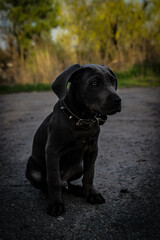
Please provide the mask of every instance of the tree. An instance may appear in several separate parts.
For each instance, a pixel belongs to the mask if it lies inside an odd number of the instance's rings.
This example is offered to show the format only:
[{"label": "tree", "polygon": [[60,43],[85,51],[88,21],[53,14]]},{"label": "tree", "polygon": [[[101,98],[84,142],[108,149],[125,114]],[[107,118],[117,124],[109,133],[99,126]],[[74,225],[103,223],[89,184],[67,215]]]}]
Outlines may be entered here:
[{"label": "tree", "polygon": [[[78,54],[84,55],[84,59],[91,61],[104,63],[105,61],[110,62],[114,60],[121,61],[123,60],[125,55],[127,56],[130,52],[134,52],[136,47],[138,53],[139,44],[143,45],[142,42],[146,35],[147,34],[145,25],[146,19],[145,13],[143,9],[143,2],[136,0],[91,0],[84,0],[80,1],[72,0],[65,0],[64,12],[67,12],[64,27],[68,29],[68,33],[69,37],[74,35],[77,36],[77,44],[75,44],[75,48]],[[141,54],[140,50],[138,54]]]},{"label": "tree", "polygon": [[57,1],[51,0],[0,0],[0,4],[1,22],[6,23],[1,25],[2,31],[6,34],[8,39],[12,39],[12,45],[14,45],[17,51],[19,57],[22,61],[28,53],[30,47],[33,46],[39,42],[45,40],[50,40],[51,38],[50,32],[52,28],[56,27],[58,23],[57,16],[59,12],[59,6]]}]

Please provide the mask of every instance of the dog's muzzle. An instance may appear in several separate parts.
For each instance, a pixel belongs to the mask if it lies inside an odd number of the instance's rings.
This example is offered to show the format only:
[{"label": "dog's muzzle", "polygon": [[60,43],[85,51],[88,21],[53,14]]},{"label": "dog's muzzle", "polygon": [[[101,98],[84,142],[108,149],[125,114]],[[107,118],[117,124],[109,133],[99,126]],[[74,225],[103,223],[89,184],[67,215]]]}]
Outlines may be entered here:
[{"label": "dog's muzzle", "polygon": [[115,114],[117,112],[121,112],[121,98],[117,95],[112,95],[108,97],[106,103],[105,108],[104,106],[104,110],[106,110],[106,114],[109,115]]}]

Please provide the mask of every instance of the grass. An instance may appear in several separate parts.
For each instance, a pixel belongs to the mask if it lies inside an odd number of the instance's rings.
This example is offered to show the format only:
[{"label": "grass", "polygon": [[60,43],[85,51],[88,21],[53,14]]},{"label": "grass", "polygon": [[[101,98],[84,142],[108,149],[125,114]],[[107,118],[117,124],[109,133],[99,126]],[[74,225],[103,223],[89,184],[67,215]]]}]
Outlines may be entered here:
[{"label": "grass", "polygon": [[[141,87],[156,87],[160,86],[160,77],[159,79],[147,77],[143,78],[145,77],[128,78],[126,77],[124,78],[120,76],[119,78],[118,76],[118,88],[122,88]],[[16,84],[12,86],[8,86],[4,85],[0,86],[0,94],[15,93],[23,92],[27,92],[38,91],[36,92],[43,91],[47,91],[51,90],[51,84],[23,84],[25,85],[20,84]]]},{"label": "grass", "polygon": [[[160,68],[159,64],[154,64],[152,68],[147,65],[143,64],[144,65],[136,65],[126,71],[120,72],[116,72],[116,75],[118,79],[118,86],[119,88],[136,87],[155,87],[160,86]],[[44,84],[41,83],[37,84],[16,84],[12,86],[0,86],[0,94],[9,93],[27,92],[38,91],[47,91],[51,90],[51,84]]]},{"label": "grass", "polygon": [[16,84],[12,86],[8,86],[4,85],[0,86],[0,94],[9,93],[14,93],[25,92],[40,91],[47,91],[51,90],[51,85],[49,84],[42,84],[38,83],[40,84]]},{"label": "grass", "polygon": [[119,88],[124,88],[139,87],[156,87],[160,86],[160,78],[158,79],[147,77],[145,78],[139,77],[135,78],[132,78],[128,79],[122,78],[124,79],[119,78],[118,85]]},{"label": "grass", "polygon": [[155,87],[160,86],[160,65],[155,63],[151,66],[146,63],[144,63],[142,64],[134,65],[133,67],[125,71],[121,72],[116,72],[116,75],[118,79],[118,85],[120,88],[125,87]]}]

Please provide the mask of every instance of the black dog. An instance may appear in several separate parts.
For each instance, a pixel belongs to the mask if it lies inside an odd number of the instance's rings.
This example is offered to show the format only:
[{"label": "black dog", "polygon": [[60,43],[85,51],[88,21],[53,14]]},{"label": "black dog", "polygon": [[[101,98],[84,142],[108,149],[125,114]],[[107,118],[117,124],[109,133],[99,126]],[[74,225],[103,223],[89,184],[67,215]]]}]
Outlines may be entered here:
[{"label": "black dog", "polygon": [[[81,187],[81,193],[86,197],[88,202],[92,204],[97,204],[104,203],[105,201],[101,194],[97,192],[93,186],[94,170],[94,164],[97,156],[98,150],[97,142],[100,129],[99,125],[103,124],[107,118],[107,116],[121,111],[121,100],[116,92],[117,86],[117,79],[113,72],[108,67],[94,64],[82,65],[76,64],[67,68],[64,72],[59,75],[52,85],[52,88],[59,98],[59,100],[56,104],[53,111],[44,121],[40,126],[35,134],[33,143],[32,154],[28,160],[26,171],[26,176],[33,186],[44,191],[48,191],[49,197],[48,213],[53,216],[61,215],[65,210],[62,198],[62,182],[66,181],[68,184],[68,188],[72,193],[77,187],[73,185],[70,182],[79,178],[83,175],[83,188]],[[70,86],[68,88],[68,82],[70,82]]]}]

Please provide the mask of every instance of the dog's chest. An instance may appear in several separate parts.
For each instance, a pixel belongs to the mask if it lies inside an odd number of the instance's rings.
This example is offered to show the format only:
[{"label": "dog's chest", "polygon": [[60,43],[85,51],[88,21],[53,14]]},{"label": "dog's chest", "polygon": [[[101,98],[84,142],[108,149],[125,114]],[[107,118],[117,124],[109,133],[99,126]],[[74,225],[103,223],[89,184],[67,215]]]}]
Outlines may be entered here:
[{"label": "dog's chest", "polygon": [[62,155],[68,153],[72,154],[77,152],[77,153],[81,152],[82,153],[86,150],[87,150],[89,143],[89,139],[83,138],[80,139],[76,138],[74,139],[73,139],[67,142],[63,149],[62,154]]},{"label": "dog's chest", "polygon": [[65,177],[63,176],[63,178],[68,178],[67,176],[73,175],[71,174],[75,171],[76,171],[77,167],[79,166],[83,159],[83,157],[85,153],[89,147],[90,143],[89,139],[83,138],[79,138],[81,139],[75,139],[75,141],[69,141],[67,145],[65,147],[61,153],[60,162],[60,168],[63,174],[62,173],[62,176],[65,172]]},{"label": "dog's chest", "polygon": [[77,154],[81,155],[90,147],[96,142],[98,137],[96,133],[96,135],[92,133],[93,134],[85,134],[87,133],[81,134],[74,134],[70,135],[70,137],[66,139],[66,141],[63,147],[62,155],[69,153],[70,155],[74,155]]}]

